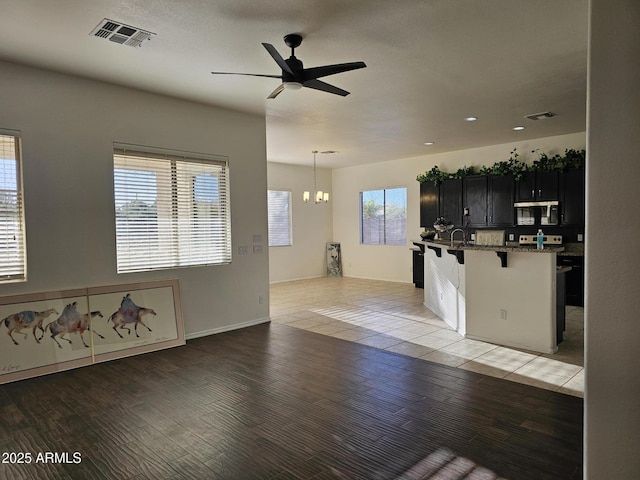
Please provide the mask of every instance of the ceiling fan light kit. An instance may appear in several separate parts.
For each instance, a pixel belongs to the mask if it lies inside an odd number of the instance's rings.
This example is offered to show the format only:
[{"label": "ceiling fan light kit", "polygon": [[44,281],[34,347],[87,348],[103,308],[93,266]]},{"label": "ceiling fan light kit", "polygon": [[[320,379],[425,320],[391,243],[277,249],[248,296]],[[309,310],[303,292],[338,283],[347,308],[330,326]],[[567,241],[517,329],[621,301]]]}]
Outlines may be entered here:
[{"label": "ceiling fan light kit", "polygon": [[272,99],[277,97],[284,89],[291,90],[297,90],[305,87],[341,96],[350,95],[347,91],[318,79],[323,77],[367,67],[365,63],[361,61],[308,68],[304,68],[303,63],[295,55],[295,49],[301,44],[303,37],[299,34],[289,34],[284,36],[284,43],[291,48],[291,55],[286,61],[270,43],[261,43],[281,69],[281,75],[257,74],[226,72],[210,72],[214,74],[240,75],[273,78],[279,78],[283,82],[267,98]]}]

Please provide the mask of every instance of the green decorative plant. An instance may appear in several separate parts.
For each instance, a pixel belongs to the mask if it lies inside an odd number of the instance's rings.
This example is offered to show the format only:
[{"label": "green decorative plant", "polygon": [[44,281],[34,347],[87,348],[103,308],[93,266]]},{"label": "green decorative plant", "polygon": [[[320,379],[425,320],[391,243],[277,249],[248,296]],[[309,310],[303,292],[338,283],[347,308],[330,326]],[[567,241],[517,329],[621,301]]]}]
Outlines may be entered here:
[{"label": "green decorative plant", "polygon": [[509,173],[513,175],[515,180],[517,181],[521,179],[525,173],[529,171],[529,166],[523,162],[517,159],[519,155],[515,146],[514,149],[510,152],[510,156],[507,162],[509,171]]},{"label": "green decorative plant", "polygon": [[428,171],[423,174],[418,175],[416,179],[418,182],[423,183],[429,181],[433,182],[437,187],[445,179],[449,178],[449,174],[444,172],[440,170],[436,164],[432,169]]},{"label": "green decorative plant", "polygon": [[532,150],[532,153],[537,153],[539,157],[530,166],[518,159],[519,155],[515,147],[510,153],[509,159],[497,162],[490,166],[472,167],[465,166],[452,173],[442,172],[437,165],[430,170],[417,176],[416,180],[421,183],[428,181],[432,182],[437,186],[441,184],[443,180],[451,178],[460,179],[470,175],[480,174],[485,175],[489,174],[502,176],[512,174],[515,180],[520,180],[527,172],[534,171],[562,171],[568,168],[579,168],[584,166],[586,154],[585,150],[566,149],[563,156],[556,154],[550,157],[546,153],[538,151],[540,149]]},{"label": "green decorative plant", "polygon": [[550,157],[544,152],[539,152],[539,148],[535,150],[532,150],[532,153],[538,153],[539,158],[533,162],[532,169],[535,171],[545,171],[564,170],[563,157],[557,154]]},{"label": "green decorative plant", "polygon": [[449,178],[460,179],[466,177],[464,176],[474,175],[478,173],[477,168],[472,166],[470,167],[464,166],[456,171],[456,172],[449,175]]},{"label": "green decorative plant", "polygon": [[565,154],[563,158],[565,164],[565,168],[569,167],[578,168],[584,167],[586,158],[586,152],[584,149],[580,150],[570,149],[566,149]]}]

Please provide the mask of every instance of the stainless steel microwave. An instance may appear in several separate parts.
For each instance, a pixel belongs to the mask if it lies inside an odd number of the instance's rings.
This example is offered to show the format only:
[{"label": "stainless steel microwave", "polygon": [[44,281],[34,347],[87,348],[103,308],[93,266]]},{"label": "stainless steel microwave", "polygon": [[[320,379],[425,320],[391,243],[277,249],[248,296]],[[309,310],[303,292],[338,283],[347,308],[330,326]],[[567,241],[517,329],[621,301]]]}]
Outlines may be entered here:
[{"label": "stainless steel microwave", "polygon": [[520,202],[513,204],[516,211],[516,224],[520,226],[525,226],[530,225],[535,226],[554,225],[558,225],[559,221],[559,201],[545,201],[543,202]]}]

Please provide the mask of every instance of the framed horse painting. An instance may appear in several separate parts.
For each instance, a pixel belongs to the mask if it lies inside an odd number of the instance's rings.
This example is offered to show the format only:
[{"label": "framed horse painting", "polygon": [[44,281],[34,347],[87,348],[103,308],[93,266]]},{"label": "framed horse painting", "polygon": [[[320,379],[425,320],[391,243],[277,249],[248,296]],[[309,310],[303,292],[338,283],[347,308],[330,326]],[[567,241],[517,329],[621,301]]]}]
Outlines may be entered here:
[{"label": "framed horse painting", "polygon": [[102,311],[103,317],[94,326],[101,335],[93,338],[95,361],[103,361],[185,344],[185,339],[178,284],[178,280],[170,280],[124,285],[118,285],[88,289],[88,300],[92,310]]},{"label": "framed horse painting", "polygon": [[4,297],[0,297],[0,329],[5,334],[0,334],[0,384],[138,354],[185,344],[185,338],[178,283],[177,279],[122,285],[117,285]]},{"label": "framed horse painting", "polygon": [[87,304],[86,289],[79,289],[44,293],[19,295],[0,298],[0,366],[0,383],[5,383],[26,378],[92,364],[90,330],[90,314]]}]

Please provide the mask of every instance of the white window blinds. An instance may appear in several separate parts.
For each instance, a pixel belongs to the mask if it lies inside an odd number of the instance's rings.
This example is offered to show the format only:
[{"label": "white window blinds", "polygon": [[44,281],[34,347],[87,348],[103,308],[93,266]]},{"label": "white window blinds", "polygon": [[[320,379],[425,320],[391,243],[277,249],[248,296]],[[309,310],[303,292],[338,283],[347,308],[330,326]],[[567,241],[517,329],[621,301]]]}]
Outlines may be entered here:
[{"label": "white window blinds", "polygon": [[361,224],[361,244],[406,245],[406,216],[407,204],[405,187],[398,188],[364,191],[360,193]]},{"label": "white window blinds", "polygon": [[268,220],[269,246],[292,246],[292,241],[291,203],[291,191],[268,190],[267,194],[268,206]]},{"label": "white window blinds", "polygon": [[188,266],[229,263],[231,259],[231,242],[228,163],[225,157],[202,157],[178,152],[152,151],[138,151],[118,143],[114,149],[114,183],[117,259],[117,273]]},{"label": "white window blinds", "polygon": [[26,280],[26,253],[21,173],[20,140],[18,136],[4,133],[0,131],[0,281],[6,282]]}]

